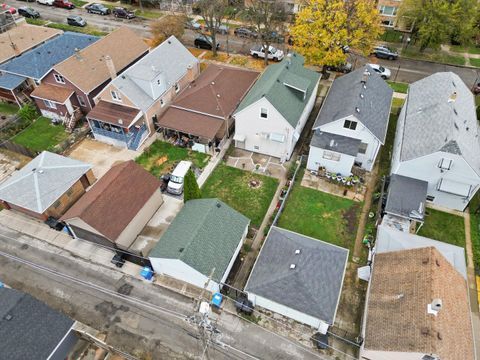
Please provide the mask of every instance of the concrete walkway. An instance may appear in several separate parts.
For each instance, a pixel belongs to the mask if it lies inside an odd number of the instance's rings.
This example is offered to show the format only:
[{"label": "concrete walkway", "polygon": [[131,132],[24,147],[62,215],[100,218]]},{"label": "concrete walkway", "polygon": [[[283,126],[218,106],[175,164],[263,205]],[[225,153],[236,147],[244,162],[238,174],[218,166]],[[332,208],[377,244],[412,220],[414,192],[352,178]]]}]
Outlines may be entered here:
[{"label": "concrete walkway", "polygon": [[198,186],[202,187],[210,175],[214,170],[218,164],[222,159],[230,146],[231,142],[231,139],[227,139],[220,152],[215,154],[211,159],[197,180]]}]

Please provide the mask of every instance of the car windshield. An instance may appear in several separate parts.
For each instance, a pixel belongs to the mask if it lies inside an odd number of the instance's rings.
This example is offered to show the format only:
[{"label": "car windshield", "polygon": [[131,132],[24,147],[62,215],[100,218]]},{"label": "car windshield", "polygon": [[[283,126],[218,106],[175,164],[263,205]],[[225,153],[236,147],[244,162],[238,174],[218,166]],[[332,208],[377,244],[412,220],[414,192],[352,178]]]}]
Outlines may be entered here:
[{"label": "car windshield", "polygon": [[385,70],[385,68],[381,66],[379,66],[379,70],[382,72],[386,71]]},{"label": "car windshield", "polygon": [[277,52],[277,49],[274,47],[270,47],[270,52],[273,53]]},{"label": "car windshield", "polygon": [[175,182],[173,183],[182,184],[183,182],[183,178],[181,177],[175,176],[171,175],[173,176],[170,176],[170,181]]}]

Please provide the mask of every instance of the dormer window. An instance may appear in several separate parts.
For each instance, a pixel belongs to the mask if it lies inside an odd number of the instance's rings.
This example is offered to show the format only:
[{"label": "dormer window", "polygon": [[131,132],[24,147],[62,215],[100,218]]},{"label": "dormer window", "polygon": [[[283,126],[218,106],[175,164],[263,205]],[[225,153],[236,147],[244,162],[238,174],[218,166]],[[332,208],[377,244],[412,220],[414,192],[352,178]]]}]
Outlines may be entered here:
[{"label": "dormer window", "polygon": [[442,170],[450,170],[452,166],[453,162],[453,160],[444,158],[442,158],[439,163],[438,167]]},{"label": "dormer window", "polygon": [[111,94],[111,96],[113,100],[117,101],[121,101],[121,97],[119,93],[117,91],[113,91],[112,89]]},{"label": "dormer window", "polygon": [[355,121],[349,120],[345,120],[344,125],[343,127],[347,129],[354,130],[356,130],[357,124],[357,122]]},{"label": "dormer window", "polygon": [[260,117],[264,119],[267,119],[268,117],[268,109],[266,108],[261,108],[260,111]]},{"label": "dormer window", "polygon": [[58,74],[54,74],[55,81],[58,83],[65,84],[65,80],[63,76]]}]

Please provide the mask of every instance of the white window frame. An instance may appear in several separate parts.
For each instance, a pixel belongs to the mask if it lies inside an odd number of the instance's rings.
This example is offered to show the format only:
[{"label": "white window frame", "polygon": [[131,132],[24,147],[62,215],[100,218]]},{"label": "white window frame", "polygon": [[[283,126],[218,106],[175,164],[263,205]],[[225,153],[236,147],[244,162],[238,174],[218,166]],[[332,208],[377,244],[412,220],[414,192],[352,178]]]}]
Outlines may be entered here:
[{"label": "white window frame", "polygon": [[442,158],[439,163],[438,166],[441,170],[449,170],[451,169],[453,164],[453,160],[446,158]]},{"label": "white window frame", "polygon": [[85,107],[87,106],[85,101],[84,100],[82,96],[78,95],[77,94],[77,99],[80,105],[81,106]]},{"label": "white window frame", "polygon": [[53,75],[56,82],[61,84],[65,84],[65,80],[63,76],[59,74],[54,73]]},{"label": "white window frame", "polygon": [[53,109],[57,109],[57,107],[55,103],[56,102],[53,102],[49,100],[43,99],[44,105],[48,108]]},{"label": "white window frame", "polygon": [[[268,108],[261,107],[260,110],[260,118],[263,119],[268,119]],[[264,115],[266,116],[263,116]]]},{"label": "white window frame", "polygon": [[[366,154],[368,147],[369,144],[367,143],[361,142],[359,147],[358,152],[360,154]],[[364,147],[364,148],[362,147],[363,145]]]},{"label": "white window frame", "polygon": [[327,160],[339,162],[341,159],[341,154],[337,153],[332,151],[324,150],[322,155],[322,159],[323,158]]},{"label": "white window frame", "polygon": [[[398,7],[386,5],[381,5],[379,8],[380,15],[387,16],[395,17],[396,16],[398,11]],[[385,11],[388,7],[389,10],[392,9],[391,14],[390,13],[386,13]]]},{"label": "white window frame", "polygon": [[115,101],[121,102],[122,100],[120,95],[117,91],[113,90],[110,91],[112,99]]},{"label": "white window frame", "polygon": [[[347,118],[344,122],[343,127],[347,129],[355,131],[357,127],[357,121],[348,119]],[[348,121],[349,125],[347,127],[347,123]],[[352,127],[353,125],[353,129]]]}]

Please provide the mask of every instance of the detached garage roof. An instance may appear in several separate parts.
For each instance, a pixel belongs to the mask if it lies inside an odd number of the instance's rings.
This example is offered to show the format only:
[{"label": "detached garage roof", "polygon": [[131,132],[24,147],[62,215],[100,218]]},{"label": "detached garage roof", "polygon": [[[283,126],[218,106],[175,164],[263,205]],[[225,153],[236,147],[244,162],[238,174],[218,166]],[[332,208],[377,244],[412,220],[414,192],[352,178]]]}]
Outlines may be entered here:
[{"label": "detached garage roof", "polygon": [[160,185],[160,181],[132,160],[114,166],[83,195],[60,219],[68,223],[68,219],[79,218],[109,239],[114,242],[120,235],[155,192],[159,190]]},{"label": "detached garage roof", "polygon": [[20,170],[16,172],[8,179],[0,185],[0,199],[28,210],[41,214],[46,210],[66,192],[86,173],[93,167],[90,164],[52,153],[44,151]]},{"label": "detached garage roof", "polygon": [[41,359],[47,359],[69,331],[73,325],[74,321],[31,296],[14,289],[4,288],[0,288],[0,358],[12,360]]},{"label": "detached garage roof", "polygon": [[221,280],[244,234],[246,228],[249,224],[250,220],[218,199],[198,199],[188,201],[173,221],[150,254],[149,258],[159,258],[178,259],[208,277],[212,268],[216,268],[212,279],[217,282]]},{"label": "detached garage roof", "polygon": [[340,297],[349,250],[290,231],[276,227],[272,227],[267,237],[245,288],[246,291],[316,318],[330,324],[334,323],[337,308]]}]

